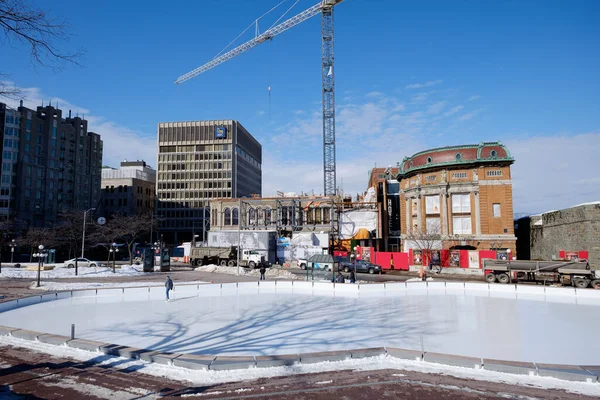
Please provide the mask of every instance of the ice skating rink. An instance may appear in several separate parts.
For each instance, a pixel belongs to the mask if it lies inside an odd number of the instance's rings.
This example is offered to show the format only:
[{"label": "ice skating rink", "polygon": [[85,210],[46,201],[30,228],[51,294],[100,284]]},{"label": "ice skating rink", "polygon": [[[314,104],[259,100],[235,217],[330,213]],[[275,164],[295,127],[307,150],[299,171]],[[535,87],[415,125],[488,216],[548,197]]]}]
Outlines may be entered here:
[{"label": "ice skating rink", "polygon": [[486,358],[543,363],[597,365],[598,352],[584,350],[596,345],[600,326],[600,297],[593,293],[563,289],[535,287],[516,293],[513,285],[483,285],[467,289],[461,282],[451,287],[419,284],[361,285],[342,285],[320,284],[280,282],[276,288],[273,281],[258,287],[253,284],[201,285],[177,286],[169,303],[164,300],[164,288],[115,289],[73,293],[73,297],[40,303],[0,313],[0,325],[9,326],[69,336],[71,324],[76,324],[76,337],[169,352],[223,355],[271,355],[387,346]]}]

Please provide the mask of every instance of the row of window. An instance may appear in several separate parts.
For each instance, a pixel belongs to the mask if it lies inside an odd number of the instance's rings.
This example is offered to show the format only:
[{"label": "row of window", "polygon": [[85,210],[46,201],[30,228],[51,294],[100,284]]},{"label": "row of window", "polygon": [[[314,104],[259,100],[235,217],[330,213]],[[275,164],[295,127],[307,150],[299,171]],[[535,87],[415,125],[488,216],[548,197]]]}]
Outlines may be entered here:
[{"label": "row of window", "polygon": [[171,171],[202,170],[231,169],[232,163],[229,161],[223,161],[219,162],[200,162],[186,163],[164,164],[159,164],[158,171]]},{"label": "row of window", "polygon": [[215,152],[199,152],[192,154],[159,154],[159,159],[158,157],[159,164],[163,162],[177,162],[184,161],[191,162],[195,161],[212,160],[224,160],[231,159],[232,155],[231,151],[217,151]]},{"label": "row of window", "polygon": [[[280,209],[282,225],[296,225],[298,226],[308,224],[327,224],[331,222],[331,208],[327,207],[318,207],[306,209],[296,209],[284,206]],[[272,217],[273,210],[269,207],[263,208],[252,208],[248,209],[246,221],[247,225],[267,226],[275,222]],[[231,208],[227,207],[222,211],[222,219],[219,220],[218,209],[213,209],[211,214],[213,227],[220,224],[225,226],[238,225],[238,208],[234,207]]]},{"label": "row of window", "polygon": [[236,146],[236,153],[240,155],[243,159],[247,161],[255,167],[257,168],[261,168],[261,164],[253,157],[241,148],[238,146]]},{"label": "row of window", "polygon": [[195,172],[188,172],[166,173],[159,173],[158,178],[159,182],[163,182],[173,180],[182,180],[186,181],[195,180],[203,180],[226,179],[230,179],[232,176],[232,170],[225,170],[223,171],[217,171]]},{"label": "row of window", "polygon": [[[158,192],[158,198],[162,200],[187,199],[194,199],[217,198],[231,198],[231,190],[207,190],[205,191],[185,191],[163,192]],[[232,182],[228,182],[229,186]]]}]

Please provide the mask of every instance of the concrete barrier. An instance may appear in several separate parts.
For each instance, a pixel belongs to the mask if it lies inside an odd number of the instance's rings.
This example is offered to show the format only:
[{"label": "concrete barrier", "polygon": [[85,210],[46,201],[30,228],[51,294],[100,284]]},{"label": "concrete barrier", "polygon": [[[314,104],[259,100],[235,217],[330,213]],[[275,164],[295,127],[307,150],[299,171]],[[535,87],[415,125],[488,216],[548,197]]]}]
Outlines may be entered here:
[{"label": "concrete barrier", "polygon": [[429,292],[438,293],[444,293],[446,289],[446,282],[429,281],[431,282],[426,282],[427,291]]},{"label": "concrete barrier", "polygon": [[518,362],[499,360],[487,359],[483,359],[483,368],[487,370],[521,375],[530,375],[532,376],[537,374],[537,369],[535,364],[526,362]]},{"label": "concrete barrier", "polygon": [[0,324],[0,336],[9,336],[12,334],[10,333],[19,329],[17,328],[16,328],[5,326],[1,326]]},{"label": "concrete barrier", "polygon": [[208,370],[211,363],[215,360],[216,356],[194,355],[189,355],[185,354],[171,360],[174,366],[196,370]]},{"label": "concrete barrier", "polygon": [[359,290],[359,294],[372,293],[383,293],[386,289],[385,285],[383,284],[361,284],[363,285],[359,285],[358,292]]},{"label": "concrete barrier", "polygon": [[26,340],[35,341],[37,340],[38,336],[44,334],[40,332],[23,329],[19,329],[14,331],[13,331],[9,334],[13,337]]},{"label": "concrete barrier", "polygon": [[82,339],[67,340],[67,345],[70,347],[88,351],[98,352],[101,347],[109,345],[108,343],[99,342],[90,340]]},{"label": "concrete barrier", "polygon": [[37,337],[38,341],[42,342],[43,343],[54,345],[61,346],[67,343],[67,341],[71,339],[70,338],[66,336],[57,335],[51,334],[42,334]]},{"label": "concrete barrier", "polygon": [[241,357],[231,356],[217,356],[215,360],[210,364],[209,369],[219,371],[219,370],[224,370],[247,369],[255,366],[256,364],[254,357],[240,356]]},{"label": "concrete barrier", "polygon": [[446,282],[446,291],[447,293],[451,292],[460,293],[464,293],[465,291],[465,287],[463,282]]},{"label": "concrete barrier", "polygon": [[489,284],[487,283],[482,283],[464,282],[464,285],[465,293],[469,294],[473,293],[477,293],[484,292],[487,294],[489,291]]},{"label": "concrete barrier", "polygon": [[264,356],[258,356],[254,357],[256,362],[256,367],[262,368],[265,367],[290,366],[296,364],[300,362],[300,356],[297,354],[288,354],[286,355]]},{"label": "concrete barrier", "polygon": [[57,300],[68,299],[72,297],[72,293],[71,291],[67,291],[65,292],[59,292],[55,293],[55,300]]},{"label": "concrete barrier", "polygon": [[41,296],[37,295],[33,296],[19,299],[17,299],[17,306],[18,308],[27,306],[39,303],[41,298]]},{"label": "concrete barrier", "polygon": [[9,301],[0,303],[0,313],[18,308],[17,300],[13,300]]},{"label": "concrete barrier", "polygon": [[429,352],[425,352],[423,355],[423,361],[440,364],[462,367],[467,368],[471,368],[480,369],[484,361],[480,358],[452,355],[439,353]]},{"label": "concrete barrier", "polygon": [[536,364],[539,376],[546,376],[573,381],[594,382],[598,382],[598,377],[589,371],[581,367],[577,366],[547,364],[546,364]]},{"label": "concrete barrier", "polygon": [[323,362],[328,361],[339,361],[349,359],[351,358],[351,351],[330,351],[328,352],[322,352],[306,353],[300,354],[300,362],[303,364],[307,364]]},{"label": "concrete barrier", "polygon": [[383,347],[379,347],[377,348],[372,348],[360,349],[350,350],[351,358],[356,359],[371,357],[374,357],[387,354],[387,350]]},{"label": "concrete barrier", "polygon": [[386,351],[388,355],[396,358],[408,360],[413,360],[421,361],[423,357],[422,351],[409,350],[405,349],[386,347]]},{"label": "concrete barrier", "polygon": [[277,280],[276,282],[275,280],[277,290],[290,290],[294,287],[293,286],[294,281],[289,281]]}]

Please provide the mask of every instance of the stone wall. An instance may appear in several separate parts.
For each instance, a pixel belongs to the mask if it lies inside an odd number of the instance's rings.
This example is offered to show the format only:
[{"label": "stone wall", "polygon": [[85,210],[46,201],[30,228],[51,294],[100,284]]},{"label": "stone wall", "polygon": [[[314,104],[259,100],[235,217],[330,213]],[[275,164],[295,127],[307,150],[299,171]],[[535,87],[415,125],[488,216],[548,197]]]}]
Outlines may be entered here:
[{"label": "stone wall", "polygon": [[558,257],[560,250],[575,251],[585,250],[589,252],[589,263],[595,267],[600,267],[600,202],[593,204],[583,205],[567,209],[545,213],[541,217],[541,226],[538,218],[531,218],[531,259],[538,259],[551,260],[553,256]]}]

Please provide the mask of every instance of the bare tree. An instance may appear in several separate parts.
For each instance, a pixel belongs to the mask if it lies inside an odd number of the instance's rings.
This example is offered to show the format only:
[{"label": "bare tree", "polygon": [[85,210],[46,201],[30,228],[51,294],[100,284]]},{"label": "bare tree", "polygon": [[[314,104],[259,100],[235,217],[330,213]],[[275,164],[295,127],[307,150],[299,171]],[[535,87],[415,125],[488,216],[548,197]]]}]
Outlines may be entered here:
[{"label": "bare tree", "polygon": [[89,242],[93,243],[97,246],[101,246],[107,250],[107,264],[111,263],[110,262],[110,253],[109,251],[113,242],[115,242],[119,237],[119,233],[116,232],[113,225],[110,221],[103,225],[99,225],[95,227],[95,228],[89,236]]},{"label": "bare tree", "polygon": [[124,241],[127,246],[129,254],[129,259],[130,265],[133,261],[133,251],[132,253],[133,244],[145,234],[149,232],[151,226],[149,222],[151,215],[149,214],[143,214],[128,216],[124,216],[117,214],[109,221],[114,231],[114,235]]},{"label": "bare tree", "polygon": [[[421,250],[423,255],[427,254],[430,259],[433,253],[433,251],[441,249],[442,240],[439,220],[430,222],[424,229],[417,225],[413,227],[413,229],[407,233],[406,240],[411,242],[412,247]],[[442,271],[441,261],[440,264],[435,266],[438,268],[438,273]]]},{"label": "bare tree", "polygon": [[54,238],[56,237],[55,233],[46,228],[41,228],[33,227],[28,230],[26,234],[23,238],[23,245],[29,247],[30,261],[31,263],[33,259],[33,253],[37,251],[40,244],[44,245],[47,248],[54,246],[57,242]]},{"label": "bare tree", "polygon": [[[50,17],[45,10],[35,7],[23,0],[0,0],[0,31],[3,35],[4,42],[12,46],[14,42],[22,44],[29,48],[30,56],[32,63],[56,69],[63,63],[68,63],[78,65],[78,60],[82,54],[81,50],[70,53],[61,52],[57,43],[68,41],[72,35],[68,33],[69,26],[65,20]],[[0,96],[15,98],[21,93],[17,87],[10,87],[2,80],[4,76],[0,75]]]},{"label": "bare tree", "polygon": [[77,257],[77,255],[80,250],[81,241],[83,229],[83,219],[84,215],[83,211],[77,210],[63,210],[59,212],[59,222],[54,230],[60,244],[60,245],[68,248],[68,258]]}]

